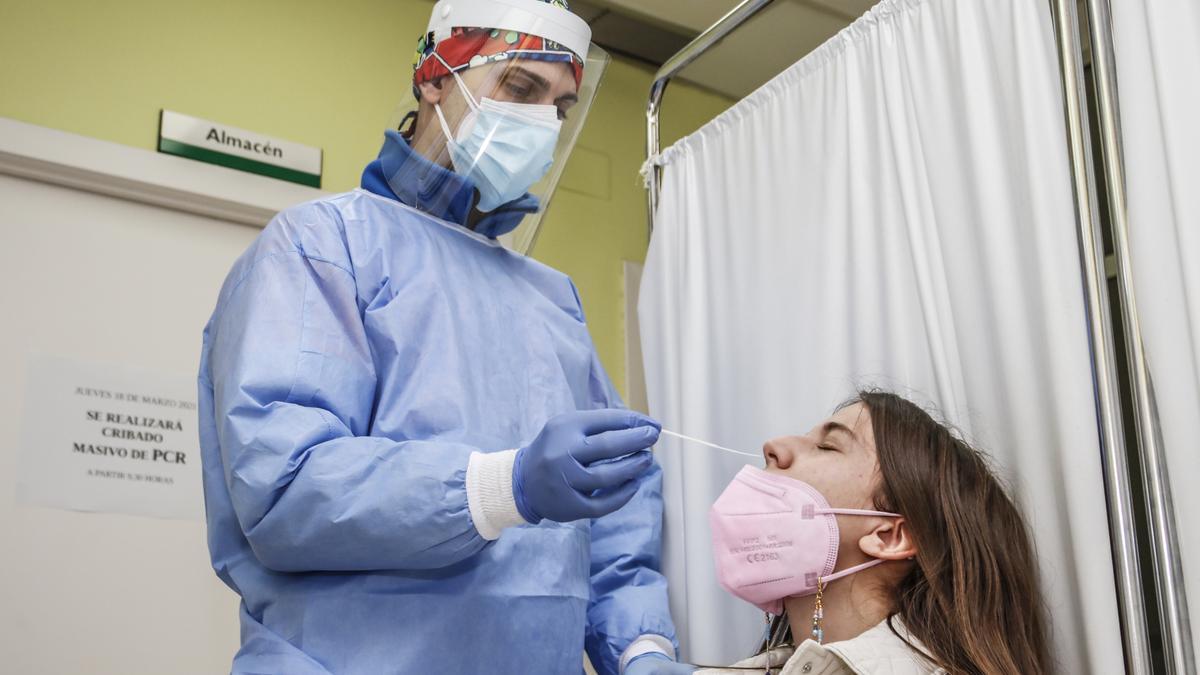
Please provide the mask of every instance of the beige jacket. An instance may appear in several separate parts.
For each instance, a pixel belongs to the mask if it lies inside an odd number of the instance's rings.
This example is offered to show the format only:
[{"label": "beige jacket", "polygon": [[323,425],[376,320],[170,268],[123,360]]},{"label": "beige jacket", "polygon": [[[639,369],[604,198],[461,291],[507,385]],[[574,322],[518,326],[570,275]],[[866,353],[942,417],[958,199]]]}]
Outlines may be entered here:
[{"label": "beige jacket", "polygon": [[[823,645],[808,639],[798,647],[776,649],[769,654],[761,654],[733,665],[738,668],[761,668],[765,671],[768,661],[777,668],[783,663],[783,669],[771,672],[780,675],[946,675],[946,671],[932,664],[897,637],[885,621],[852,639]],[[747,675],[756,671],[721,668],[699,670],[696,675]],[[898,619],[892,619],[896,630],[913,644],[921,647],[919,641],[909,635]]]}]

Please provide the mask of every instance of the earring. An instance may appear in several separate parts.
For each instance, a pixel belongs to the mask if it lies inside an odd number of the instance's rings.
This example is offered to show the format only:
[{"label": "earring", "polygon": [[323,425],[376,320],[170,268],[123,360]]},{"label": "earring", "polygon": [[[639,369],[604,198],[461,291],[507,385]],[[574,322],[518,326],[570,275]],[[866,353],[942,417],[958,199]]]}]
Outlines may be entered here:
[{"label": "earring", "polygon": [[815,641],[820,645],[823,641],[823,597],[824,581],[818,577],[817,590],[815,599],[814,612],[812,618],[812,635]]}]

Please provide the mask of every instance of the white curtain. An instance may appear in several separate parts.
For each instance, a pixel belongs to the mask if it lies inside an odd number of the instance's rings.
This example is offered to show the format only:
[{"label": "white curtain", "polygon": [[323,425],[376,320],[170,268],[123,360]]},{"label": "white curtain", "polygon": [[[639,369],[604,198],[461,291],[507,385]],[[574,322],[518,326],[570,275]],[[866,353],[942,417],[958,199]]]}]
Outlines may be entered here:
[{"label": "white curtain", "polygon": [[[670,429],[752,452],[773,435],[805,432],[862,384],[888,387],[935,407],[993,456],[1021,502],[1035,534],[1060,673],[1120,673],[1122,662],[1057,64],[1047,0],[885,0],[863,18],[718,118],[663,153],[664,185],[641,292],[640,316],[650,410]],[[658,445],[666,474],[666,562],[673,611],[687,660],[724,663],[751,653],[763,628],[762,615],[723,593],[715,582],[707,522],[708,507],[742,463],[740,459],[666,438]]]},{"label": "white curtain", "polygon": [[1114,32],[1128,196],[1131,255],[1145,350],[1158,407],[1184,566],[1184,578],[1190,601],[1194,642],[1200,649],[1200,532],[1195,525],[1200,519],[1200,491],[1195,487],[1200,475],[1200,3],[1195,0],[1112,0]]}]

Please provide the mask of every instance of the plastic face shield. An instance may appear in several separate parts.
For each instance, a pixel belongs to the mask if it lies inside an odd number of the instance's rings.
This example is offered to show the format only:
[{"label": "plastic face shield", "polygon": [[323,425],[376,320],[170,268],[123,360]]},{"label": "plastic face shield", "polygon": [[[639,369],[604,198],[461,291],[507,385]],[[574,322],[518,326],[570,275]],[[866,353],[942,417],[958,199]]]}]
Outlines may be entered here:
[{"label": "plastic face shield", "polygon": [[[457,141],[473,132],[476,137],[490,137],[491,128],[474,128],[490,117],[472,113],[485,100],[553,107],[561,123],[548,171],[527,190],[541,202],[538,212],[527,215],[515,231],[500,238],[509,247],[524,254],[532,249],[541,223],[609,61],[607,53],[590,42],[590,30],[582,20],[558,6],[535,0],[442,0],[434,7],[427,39],[434,42],[427,58],[436,60],[439,76],[430,80],[447,128]],[[415,151],[439,166],[470,177],[473,168],[462,161],[471,154],[459,152],[453,159],[443,128],[430,102],[412,98],[398,109],[391,120],[395,129],[410,112],[420,112],[411,141]],[[425,194],[428,204],[415,206],[436,212],[438,196]],[[444,75],[448,65],[455,75]],[[582,75],[577,79],[581,59]]]}]

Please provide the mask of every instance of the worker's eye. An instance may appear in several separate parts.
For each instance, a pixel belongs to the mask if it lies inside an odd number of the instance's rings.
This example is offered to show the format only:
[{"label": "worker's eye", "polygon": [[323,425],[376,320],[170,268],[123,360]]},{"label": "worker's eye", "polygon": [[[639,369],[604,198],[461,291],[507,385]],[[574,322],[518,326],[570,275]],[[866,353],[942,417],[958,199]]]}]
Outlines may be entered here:
[{"label": "worker's eye", "polygon": [[505,89],[507,94],[514,99],[521,101],[529,99],[533,93],[531,88],[527,86],[522,86],[516,83],[508,82],[505,85]]},{"label": "worker's eye", "polygon": [[502,82],[502,86],[505,93],[511,100],[518,102],[526,102],[540,96],[541,92],[537,82],[523,73],[518,72],[514,72],[505,76]]},{"label": "worker's eye", "polygon": [[574,95],[564,95],[555,100],[555,104],[558,109],[558,118],[563,121],[567,120],[569,116],[569,110],[578,103],[578,98]]}]

